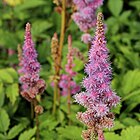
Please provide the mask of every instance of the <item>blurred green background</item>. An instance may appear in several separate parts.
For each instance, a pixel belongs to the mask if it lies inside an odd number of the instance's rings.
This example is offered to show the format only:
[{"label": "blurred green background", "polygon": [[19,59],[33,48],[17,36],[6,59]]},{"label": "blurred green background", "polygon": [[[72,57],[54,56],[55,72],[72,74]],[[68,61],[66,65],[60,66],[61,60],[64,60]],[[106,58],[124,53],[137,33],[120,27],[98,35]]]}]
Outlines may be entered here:
[{"label": "blurred green background", "polygon": [[[76,118],[75,116],[77,112],[85,109],[74,103],[72,105],[70,118],[71,120],[71,125],[68,125],[67,106],[67,102],[65,97],[61,97],[61,101],[60,108],[57,109],[57,115],[53,116],[52,114],[53,90],[49,83],[51,83],[50,76],[54,73],[51,55],[50,42],[55,31],[60,35],[61,15],[54,10],[56,6],[52,0],[0,0],[0,140],[34,140],[36,127],[34,127],[34,121],[30,118],[31,114],[30,103],[21,97],[19,93],[18,71],[18,65],[17,48],[18,44],[23,45],[24,39],[24,32],[25,24],[29,21],[32,25],[32,33],[34,42],[35,42],[38,53],[38,59],[42,67],[40,75],[47,82],[47,87],[42,99],[41,104],[44,108],[44,113],[39,117],[40,123],[40,140],[82,140],[81,135],[82,129],[86,129]],[[121,98],[121,103],[112,111],[116,113],[115,126],[109,131],[105,129],[105,134],[106,140],[140,140],[140,72],[140,0],[104,0],[104,5],[98,10],[103,12],[105,18],[105,22],[107,26],[106,37],[110,51],[110,58],[112,63],[113,73],[112,87]],[[63,51],[64,58],[62,62],[63,69],[66,62],[67,46],[67,38],[68,34],[71,34],[73,39],[73,46],[79,49],[87,59],[87,54],[88,50],[86,45],[81,42],[81,37],[82,33],[73,21],[68,28],[65,37],[65,41]],[[80,85],[82,80],[85,75],[83,71],[84,65],[82,61],[78,59],[75,59],[75,71],[79,72],[75,79]],[[90,32],[94,35],[94,29]],[[72,9],[68,8],[66,9],[69,11]]]}]

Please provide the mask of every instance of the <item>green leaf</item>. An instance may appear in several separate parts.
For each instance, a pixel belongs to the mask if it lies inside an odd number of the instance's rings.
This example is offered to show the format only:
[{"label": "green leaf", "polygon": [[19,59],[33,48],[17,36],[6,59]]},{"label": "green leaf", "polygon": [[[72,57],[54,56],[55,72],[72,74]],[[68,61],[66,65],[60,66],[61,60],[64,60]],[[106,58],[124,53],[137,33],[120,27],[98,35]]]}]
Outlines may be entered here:
[{"label": "green leaf", "polygon": [[56,128],[56,127],[59,123],[59,122],[53,119],[52,120],[50,119],[48,120],[47,120],[43,122],[42,123],[40,126],[42,128],[48,128],[49,131],[51,131]]},{"label": "green leaf", "polygon": [[139,86],[140,88],[140,77],[139,79],[140,75],[140,70],[136,69],[132,71],[129,71],[124,75],[121,83],[122,83],[122,93],[123,95],[130,94],[130,92],[131,92],[138,88]]},{"label": "green leaf", "polygon": [[28,9],[35,8],[40,6],[45,5],[46,2],[42,0],[26,0],[25,2],[21,4],[16,6],[14,9],[16,11],[27,10]]},{"label": "green leaf", "polygon": [[132,99],[134,95],[135,96],[139,94],[140,94],[140,89],[139,89],[137,90],[136,90],[125,96],[122,100],[123,101],[130,99]]},{"label": "green leaf", "polygon": [[10,120],[8,115],[6,111],[5,110],[1,108],[0,111],[0,132],[6,132],[8,129],[10,124]]},{"label": "green leaf", "polygon": [[140,1],[138,0],[136,1],[131,1],[129,4],[134,7],[138,10],[140,10]]},{"label": "green leaf", "polygon": [[131,11],[129,10],[130,11],[125,11],[121,14],[120,19],[123,24],[125,22],[128,21],[128,17],[131,15]]},{"label": "green leaf", "polygon": [[137,118],[137,120],[140,120],[140,113],[134,113]]},{"label": "green leaf", "polygon": [[40,133],[42,140],[57,140],[58,139],[57,134],[55,131],[49,131],[46,129],[47,130],[42,130]]},{"label": "green leaf", "polygon": [[[112,32],[111,33],[115,34],[119,29],[119,25],[116,18],[115,17],[111,17],[109,18],[108,18],[106,22],[109,28],[107,29],[110,31]],[[112,30],[110,30],[110,29],[111,29]]]},{"label": "green leaf", "polygon": [[128,118],[125,118],[121,120],[124,125],[128,126],[132,126],[139,125],[139,122],[137,120],[130,118],[126,117]]},{"label": "green leaf", "polygon": [[108,132],[104,134],[106,140],[121,140],[120,136],[112,132]]},{"label": "green leaf", "polygon": [[115,131],[116,130],[125,128],[124,124],[123,124],[119,121],[115,121],[114,126],[114,127],[109,130],[111,131]]},{"label": "green leaf", "polygon": [[12,32],[9,32],[5,30],[3,31],[4,30],[0,30],[0,34],[1,38],[0,39],[1,45],[4,45],[6,49],[7,48],[15,48],[15,45],[16,47],[18,43],[16,34]]},{"label": "green leaf", "polygon": [[[124,47],[120,47],[120,49],[124,55],[125,58],[129,61],[130,61],[131,65],[134,67],[138,67],[139,68],[140,67],[139,58],[139,54],[135,52],[135,54],[131,49],[131,47],[127,47],[123,46]],[[124,39],[121,40],[126,41]],[[123,33],[123,35],[124,35],[124,34]],[[124,38],[124,37],[123,36],[123,38]]]},{"label": "green leaf", "polygon": [[46,30],[52,27],[52,23],[45,20],[39,20],[35,21],[32,25],[32,34],[35,36],[39,36],[39,34],[40,34]]},{"label": "green leaf", "polygon": [[80,59],[75,59],[74,61],[75,67],[72,69],[77,72],[83,69],[84,67],[84,65],[83,61],[79,60]]},{"label": "green leaf", "polygon": [[13,78],[5,69],[1,69],[0,72],[0,80],[1,80],[5,83],[13,83]]},{"label": "green leaf", "polygon": [[35,135],[36,131],[36,126],[35,128],[24,131],[19,137],[19,140],[29,140]]},{"label": "green leaf", "polygon": [[18,85],[19,84],[15,83],[11,85],[9,85],[6,89],[6,94],[7,96],[10,100],[13,105],[15,103],[17,98],[19,95],[19,90]]},{"label": "green leaf", "polygon": [[0,140],[7,140],[6,136],[4,136],[4,135],[0,133]]},{"label": "green leaf", "polygon": [[3,89],[3,83],[0,82],[0,107],[2,107],[4,103],[5,95]]},{"label": "green leaf", "polygon": [[121,0],[109,0],[108,5],[109,9],[114,16],[119,16],[120,12],[122,11],[123,5],[123,1]]},{"label": "green leaf", "polygon": [[18,80],[18,75],[16,71],[14,71],[16,70],[12,68],[8,68],[6,69],[7,73],[8,73],[14,78],[12,79]]},{"label": "green leaf", "polygon": [[73,137],[74,139],[73,140],[82,140],[81,136],[82,130],[82,128],[75,126],[66,126],[65,128],[61,127],[60,126],[57,130],[59,134],[60,137],[64,139],[68,139],[71,140]]},{"label": "green leaf", "polygon": [[65,117],[63,112],[59,109],[57,113],[58,113],[58,118],[60,123],[62,123],[64,121]]},{"label": "green leaf", "polygon": [[[121,135],[122,135],[122,139],[120,140],[140,140],[140,126],[136,126],[134,127],[130,127],[126,129],[122,130]],[[115,140],[116,140],[116,139],[115,138]]]},{"label": "green leaf", "polygon": [[117,104],[117,106],[112,108],[111,111],[116,114],[120,114],[120,112],[122,105],[121,104]]},{"label": "green leaf", "polygon": [[8,133],[8,139],[12,139],[16,137],[16,136],[27,126],[21,123],[17,125],[16,125],[10,129],[10,131]]}]

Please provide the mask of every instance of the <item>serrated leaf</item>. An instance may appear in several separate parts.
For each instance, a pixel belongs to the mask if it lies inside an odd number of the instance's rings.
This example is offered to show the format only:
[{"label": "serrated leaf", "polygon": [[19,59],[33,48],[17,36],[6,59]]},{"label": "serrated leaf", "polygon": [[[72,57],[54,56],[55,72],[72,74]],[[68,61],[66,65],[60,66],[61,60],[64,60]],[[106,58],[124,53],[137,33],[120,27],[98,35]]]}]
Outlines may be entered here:
[{"label": "serrated leaf", "polygon": [[112,132],[108,132],[104,134],[106,140],[121,140],[120,136]]},{"label": "serrated leaf", "polygon": [[129,94],[129,93],[133,91],[139,87],[140,87],[140,78],[137,77],[140,77],[140,70],[136,69],[132,71],[128,71],[123,77],[122,82],[121,82],[123,86],[122,87],[122,91],[123,95]]},{"label": "serrated leaf", "polygon": [[122,130],[121,135],[121,137],[122,135],[121,140],[140,140],[140,132],[139,134],[140,130],[140,126],[136,126],[134,127],[130,127],[126,129]]},{"label": "serrated leaf", "polygon": [[21,123],[17,125],[13,127],[12,127],[8,133],[8,139],[12,139],[16,137],[25,127],[25,125]]},{"label": "serrated leaf", "polygon": [[16,100],[19,95],[19,91],[18,84],[14,83],[15,84],[9,85],[6,89],[6,94],[7,96],[10,100],[12,104],[14,104]]},{"label": "serrated leaf", "polygon": [[18,75],[16,71],[14,71],[16,70],[12,68],[8,68],[6,69],[7,73],[9,73],[13,78],[13,79],[17,80],[18,79]]},{"label": "serrated leaf", "polygon": [[64,139],[69,139],[74,138],[76,140],[82,140],[81,136],[82,130],[82,128],[75,126],[66,126],[65,128],[61,127],[60,126],[57,130],[59,134],[59,136],[60,136]]},{"label": "serrated leaf", "polygon": [[119,16],[120,12],[122,11],[123,5],[123,1],[121,0],[109,0],[108,5],[109,9],[114,16]]},{"label": "serrated leaf", "polygon": [[6,132],[8,129],[10,124],[10,120],[8,115],[6,111],[5,110],[1,108],[0,111],[0,132]]},{"label": "serrated leaf", "polygon": [[24,131],[19,137],[19,140],[29,140],[35,135],[36,131],[36,126],[35,128]]},{"label": "serrated leaf", "polygon": [[5,83],[13,83],[13,78],[8,72],[3,69],[1,70],[0,71],[0,80],[1,80]]}]

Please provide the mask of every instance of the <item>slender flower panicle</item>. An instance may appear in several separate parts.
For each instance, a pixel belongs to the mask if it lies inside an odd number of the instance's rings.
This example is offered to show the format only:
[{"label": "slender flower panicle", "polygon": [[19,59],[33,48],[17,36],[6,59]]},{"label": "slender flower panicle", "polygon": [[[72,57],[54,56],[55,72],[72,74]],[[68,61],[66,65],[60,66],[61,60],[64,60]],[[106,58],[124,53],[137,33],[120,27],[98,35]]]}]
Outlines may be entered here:
[{"label": "slender flower panicle", "polygon": [[90,137],[91,138],[93,131],[95,135],[98,135],[98,140],[104,140],[103,132],[103,128],[109,128],[113,127],[114,115],[114,114],[110,112],[111,108],[115,106],[119,103],[120,99],[116,94],[110,87],[112,75],[110,62],[109,61],[109,54],[108,56],[109,51],[106,46],[105,34],[103,21],[103,17],[102,13],[99,13],[97,17],[96,29],[95,36],[92,42],[91,48],[89,52],[89,61],[85,68],[85,72],[87,73],[87,77],[84,78],[83,83],[84,88],[85,87],[86,91],[75,95],[74,97],[77,103],[78,103],[88,109],[85,113],[80,112],[77,114],[77,118],[86,125],[87,125],[88,129],[88,130],[83,132],[83,135],[82,135],[85,140],[90,140]]},{"label": "slender flower panicle", "polygon": [[39,78],[40,66],[39,62],[37,60],[37,53],[34,47],[34,44],[32,40],[31,33],[31,28],[29,23],[26,24],[25,37],[24,46],[23,46],[21,63],[22,68],[20,69],[20,73],[22,73],[22,74],[19,80],[20,80],[21,86],[22,84],[22,89],[21,94],[23,97],[29,101],[31,101],[35,98],[37,94],[43,93],[43,92],[45,88],[45,82],[44,80]]},{"label": "slender flower panicle", "polygon": [[96,12],[97,8],[103,4],[103,0],[73,0],[73,1],[77,8],[77,12],[75,12],[72,16],[72,17],[74,21],[79,27],[81,31],[86,32],[91,28],[95,26],[96,24]]},{"label": "slender flower panicle", "polygon": [[67,63],[65,67],[65,71],[68,73],[66,74],[61,75],[60,81],[59,84],[60,88],[62,88],[62,95],[67,95],[68,93],[68,89],[70,88],[71,95],[72,94],[74,94],[80,90],[80,86],[77,85],[75,81],[73,81],[73,77],[76,76],[76,72],[73,71],[73,67],[75,66],[73,63],[73,55],[72,40],[70,35],[68,38],[68,52],[67,59]]},{"label": "slender flower panicle", "polygon": [[54,68],[57,76],[58,75],[59,67],[61,67],[57,64],[59,63],[58,60],[60,56],[59,51],[59,41],[57,35],[57,33],[54,33],[54,36],[52,37],[51,44],[51,54],[54,64]]}]

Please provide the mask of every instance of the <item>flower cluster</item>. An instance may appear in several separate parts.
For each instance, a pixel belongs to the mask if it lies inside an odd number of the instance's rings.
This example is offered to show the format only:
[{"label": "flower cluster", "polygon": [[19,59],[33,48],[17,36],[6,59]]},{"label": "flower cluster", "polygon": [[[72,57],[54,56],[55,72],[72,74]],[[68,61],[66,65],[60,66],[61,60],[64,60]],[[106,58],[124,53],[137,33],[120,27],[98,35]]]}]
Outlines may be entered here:
[{"label": "flower cluster", "polygon": [[73,50],[71,42],[72,42],[71,36],[69,36],[68,39],[68,52],[67,59],[67,63],[65,67],[65,71],[68,73],[66,74],[61,75],[60,81],[59,84],[60,88],[62,88],[62,95],[68,95],[68,91],[69,93],[68,89],[70,89],[70,93],[73,94],[74,94],[80,90],[80,86],[77,85],[75,81],[73,81],[73,77],[76,76],[76,72],[73,71],[74,64],[73,63]]},{"label": "flower cluster", "polygon": [[40,65],[38,61],[37,60],[37,55],[36,51],[34,47],[34,44],[32,40],[31,33],[31,28],[29,23],[27,23],[26,26],[25,36],[25,40],[22,53],[22,58],[20,64],[21,68],[22,67],[19,72],[22,74],[19,79],[21,84],[22,84],[22,88],[21,95],[26,99],[29,101],[31,101],[35,98],[37,94],[43,93],[43,92],[45,88],[45,82],[44,80],[39,78]]},{"label": "flower cluster", "polygon": [[88,129],[89,130],[83,131],[82,137],[86,140],[90,140],[93,132],[96,136],[97,134],[99,140],[104,140],[103,133],[103,128],[111,128],[113,125],[114,118],[114,114],[110,112],[111,108],[115,106],[119,103],[120,99],[116,94],[111,88],[110,86],[111,82],[111,74],[112,76],[111,68],[108,55],[109,51],[106,47],[105,34],[103,21],[103,17],[102,13],[99,13],[97,17],[97,22],[96,24],[97,26],[94,39],[92,41],[91,50],[90,48],[89,55],[89,61],[85,68],[85,72],[86,72],[88,76],[83,80],[83,86],[85,87],[86,91],[75,95],[74,97],[77,103],[78,103],[88,109],[84,112],[85,113],[80,112],[77,114],[77,118],[86,125],[87,125]]},{"label": "flower cluster", "polygon": [[103,1],[104,0],[73,0],[73,1],[77,8],[77,12],[73,14],[73,16],[72,17],[75,22],[79,27],[81,31],[86,32],[91,28],[95,26],[96,22],[96,11],[98,7],[102,5]]}]

